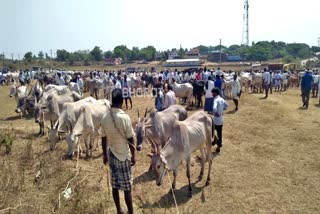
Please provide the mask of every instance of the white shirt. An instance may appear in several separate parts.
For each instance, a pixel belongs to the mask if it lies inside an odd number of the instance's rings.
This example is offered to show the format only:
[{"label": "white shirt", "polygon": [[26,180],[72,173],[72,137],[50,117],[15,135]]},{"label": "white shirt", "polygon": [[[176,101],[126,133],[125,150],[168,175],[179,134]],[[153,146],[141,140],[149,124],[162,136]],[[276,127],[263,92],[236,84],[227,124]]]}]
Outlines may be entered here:
[{"label": "white shirt", "polygon": [[269,72],[267,71],[262,74],[262,79],[264,84],[270,84],[270,81],[271,77]]},{"label": "white shirt", "polygon": [[65,85],[65,82],[63,78],[61,76],[60,79],[57,75],[56,81],[57,85]]},{"label": "white shirt", "polygon": [[78,80],[77,78],[77,83],[80,89],[82,90],[83,88],[83,81],[80,77]]},{"label": "white shirt", "polygon": [[[101,122],[101,137],[107,137],[108,146],[112,152],[120,161],[124,161],[130,158],[131,155],[127,139],[134,137],[134,133],[131,121],[129,116],[124,112],[120,109],[112,108],[111,111],[115,120],[113,121],[109,111],[104,115]],[[114,122],[116,123],[117,129],[115,126]]]},{"label": "white shirt", "polygon": [[208,80],[208,89],[205,88],[205,97],[208,98],[213,98],[212,92],[211,92],[214,87],[214,82],[210,80]]},{"label": "white shirt", "polygon": [[315,85],[316,84],[319,82],[319,75],[313,75],[313,79]]},{"label": "white shirt", "polygon": [[238,94],[240,93],[241,87],[240,83],[238,79],[237,79],[233,81],[232,84],[232,95],[234,99],[238,99],[239,98]]},{"label": "white shirt", "polygon": [[[223,125],[224,121],[223,114],[224,110],[225,110],[228,108],[229,104],[222,98],[219,95],[214,98],[213,109],[214,119],[213,117],[214,125],[219,125],[219,126]],[[215,116],[215,114],[217,114],[220,116]]]},{"label": "white shirt", "polygon": [[164,106],[162,106],[166,109],[172,105],[175,105],[176,103],[176,97],[174,92],[170,90],[171,91],[168,91],[165,95]]}]

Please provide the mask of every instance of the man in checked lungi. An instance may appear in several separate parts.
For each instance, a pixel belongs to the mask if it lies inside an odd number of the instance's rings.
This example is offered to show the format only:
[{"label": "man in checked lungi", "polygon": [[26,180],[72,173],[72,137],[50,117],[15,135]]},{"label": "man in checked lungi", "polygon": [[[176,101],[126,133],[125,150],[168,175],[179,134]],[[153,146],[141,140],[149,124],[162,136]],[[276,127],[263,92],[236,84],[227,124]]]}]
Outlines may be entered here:
[{"label": "man in checked lungi", "polygon": [[117,213],[120,214],[124,213],[122,210],[120,205],[119,190],[123,190],[128,211],[129,214],[133,214],[133,207],[131,191],[132,183],[132,168],[135,164],[135,153],[134,140],[133,138],[134,134],[130,117],[122,110],[123,96],[121,89],[116,88],[112,92],[112,105],[110,111],[105,114],[102,120],[102,124],[101,124],[103,159],[104,164],[110,163],[109,164],[111,172],[112,194],[117,209]]}]

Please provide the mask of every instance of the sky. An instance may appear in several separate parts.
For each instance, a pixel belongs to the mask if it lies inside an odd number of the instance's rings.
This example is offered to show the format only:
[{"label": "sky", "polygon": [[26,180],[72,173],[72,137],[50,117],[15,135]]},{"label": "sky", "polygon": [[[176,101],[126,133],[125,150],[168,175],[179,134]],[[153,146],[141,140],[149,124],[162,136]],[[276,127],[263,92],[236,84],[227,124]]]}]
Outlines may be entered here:
[{"label": "sky", "polygon": [[[214,46],[219,44],[219,39],[222,39],[222,44],[228,46],[235,44],[241,44],[243,22],[244,0],[131,0],[0,0],[0,52],[5,52],[6,56],[22,57],[26,51],[31,51],[36,55],[40,50],[49,53],[51,48],[54,52],[58,49],[65,49],[71,51],[90,49],[97,45],[105,51],[112,50],[115,46],[123,44],[130,48],[136,46],[141,48],[150,45],[155,46],[157,50],[164,50],[181,47],[190,48],[200,45]],[[290,0],[249,0],[249,42],[267,40],[283,41],[287,43],[306,43],[312,46],[317,46],[320,35],[320,0],[312,0],[295,1]]]}]

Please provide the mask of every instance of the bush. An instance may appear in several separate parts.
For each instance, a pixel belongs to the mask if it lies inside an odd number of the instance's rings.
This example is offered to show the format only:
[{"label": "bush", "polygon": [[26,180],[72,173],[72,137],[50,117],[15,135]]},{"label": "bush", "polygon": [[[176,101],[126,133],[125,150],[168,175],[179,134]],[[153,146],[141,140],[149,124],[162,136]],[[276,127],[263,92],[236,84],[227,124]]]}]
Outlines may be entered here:
[{"label": "bush", "polygon": [[3,145],[5,148],[5,154],[8,155],[11,153],[11,149],[14,139],[14,137],[10,134],[9,130],[5,131],[0,131],[0,150]]}]

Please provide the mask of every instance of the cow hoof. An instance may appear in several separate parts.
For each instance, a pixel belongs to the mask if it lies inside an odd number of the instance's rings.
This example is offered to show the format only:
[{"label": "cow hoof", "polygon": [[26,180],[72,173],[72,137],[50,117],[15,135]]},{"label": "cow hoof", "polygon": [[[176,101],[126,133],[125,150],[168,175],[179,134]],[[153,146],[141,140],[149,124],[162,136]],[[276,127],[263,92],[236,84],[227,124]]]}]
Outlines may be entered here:
[{"label": "cow hoof", "polygon": [[201,181],[202,179],[202,175],[199,175],[198,177],[198,181]]},{"label": "cow hoof", "polygon": [[206,181],[206,186],[209,186],[210,185],[210,181]]},{"label": "cow hoof", "polygon": [[188,197],[191,198],[192,198],[192,191],[189,191],[188,193]]}]

